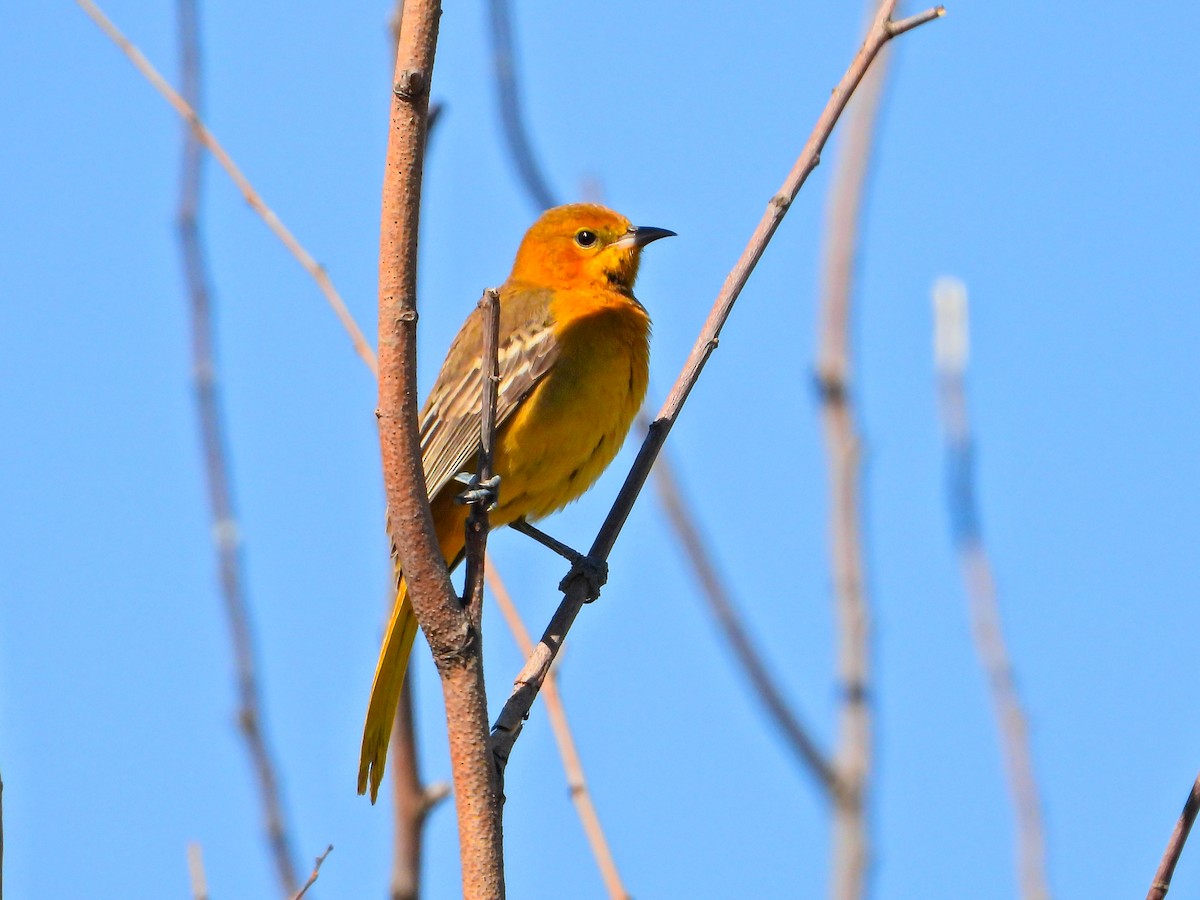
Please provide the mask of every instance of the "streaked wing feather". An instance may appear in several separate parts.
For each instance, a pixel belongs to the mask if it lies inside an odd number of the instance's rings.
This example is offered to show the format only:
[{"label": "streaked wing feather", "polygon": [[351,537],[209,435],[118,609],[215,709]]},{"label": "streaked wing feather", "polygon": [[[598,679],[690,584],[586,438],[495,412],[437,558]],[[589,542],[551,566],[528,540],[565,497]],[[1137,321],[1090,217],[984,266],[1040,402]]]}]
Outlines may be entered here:
[{"label": "streaked wing feather", "polygon": [[[474,364],[458,370],[463,373],[454,381],[445,383],[445,373],[454,369],[449,364],[459,346],[473,329],[465,328],[451,353],[447,365],[430,395],[421,418],[421,447],[428,494],[433,498],[458,472],[475,469],[474,458],[479,452],[481,421],[481,362],[476,351]],[[508,333],[499,350],[498,365],[500,379],[497,401],[497,429],[505,422],[551,367],[558,354],[558,345],[549,321],[543,318]]]}]

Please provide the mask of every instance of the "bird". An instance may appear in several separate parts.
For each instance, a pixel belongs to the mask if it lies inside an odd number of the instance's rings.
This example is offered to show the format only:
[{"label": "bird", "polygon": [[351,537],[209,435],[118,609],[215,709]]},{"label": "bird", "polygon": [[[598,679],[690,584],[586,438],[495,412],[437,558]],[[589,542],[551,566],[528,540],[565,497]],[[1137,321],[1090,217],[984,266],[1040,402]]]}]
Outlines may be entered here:
[{"label": "bird", "polygon": [[[615,457],[647,392],[651,319],[633,291],[644,246],[676,233],[662,228],[632,225],[627,218],[601,205],[580,203],[550,208],[530,227],[518,248],[510,276],[499,289],[498,382],[493,467],[500,480],[489,527],[542,519],[583,495]],[[450,347],[419,420],[423,469],[440,550],[451,570],[463,559],[467,507],[457,500],[462,489],[457,476],[475,471],[481,438],[483,309],[478,307],[467,318]],[[396,561],[397,590],[372,685],[361,749],[357,791],[375,801],[383,775],[391,729],[418,624]]]}]

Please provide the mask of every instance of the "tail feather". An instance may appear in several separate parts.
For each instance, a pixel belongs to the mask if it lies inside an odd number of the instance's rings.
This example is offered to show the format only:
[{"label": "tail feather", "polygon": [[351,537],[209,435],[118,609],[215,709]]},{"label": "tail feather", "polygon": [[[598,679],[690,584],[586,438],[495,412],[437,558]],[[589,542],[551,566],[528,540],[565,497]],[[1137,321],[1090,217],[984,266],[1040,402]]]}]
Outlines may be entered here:
[{"label": "tail feather", "polygon": [[370,697],[363,737],[358,778],[358,794],[366,794],[369,783],[371,803],[375,803],[383,775],[390,736],[411,651],[419,625],[407,594],[406,583],[401,580],[381,650]]}]

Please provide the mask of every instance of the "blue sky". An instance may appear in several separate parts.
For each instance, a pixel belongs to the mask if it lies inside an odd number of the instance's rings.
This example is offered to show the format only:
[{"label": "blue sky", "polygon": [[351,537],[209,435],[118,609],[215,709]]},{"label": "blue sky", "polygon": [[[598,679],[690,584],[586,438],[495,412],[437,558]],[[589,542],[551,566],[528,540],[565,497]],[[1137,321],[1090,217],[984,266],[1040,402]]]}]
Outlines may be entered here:
[{"label": "blue sky", "polygon": [[[982,513],[1044,793],[1052,887],[1062,898],[1143,894],[1200,760],[1195,702],[1200,431],[1196,424],[1200,202],[1193,8],[1175,0],[1134,16],[1124,6],[1067,1],[1034,11],[965,2],[899,42],[866,213],[855,331],[856,380],[866,447],[865,510],[877,680],[878,765],[873,799],[876,897],[938,896],[958,884],[980,899],[1014,897],[1013,832],[1001,761],[948,533],[931,351],[930,286],[943,273],[963,278],[972,293],[973,356],[969,380]],[[174,233],[180,122],[73,3],[9,6],[0,38],[4,231],[0,312],[0,772],[4,776],[5,876],[12,897],[187,895],[186,843],[201,843],[214,898],[274,894],[247,762],[234,727],[232,667],[214,572],[190,383],[187,323]],[[354,795],[357,750],[388,580],[372,381],[315,288],[214,166],[208,168],[205,217],[217,303],[221,378],[269,726],[303,863],[334,843],[315,896],[382,896],[389,868],[390,812]],[[751,4],[732,16],[698,15],[695,3],[515,6],[527,119],[556,194],[572,199],[598,179],[608,202],[634,220],[680,233],[648,250],[637,291],[655,319],[651,394],[662,400],[719,287],[855,49],[861,4]],[[746,695],[651,497],[644,497],[617,547],[603,600],[585,610],[566,651],[562,684],[597,803],[626,883],[637,897],[822,896],[829,852],[825,804]],[[824,451],[810,380],[826,165],[812,177],[751,280],[668,445],[766,657],[827,747],[835,714]],[[389,90],[388,4],[261,3],[203,7],[208,121],[261,193],[330,273],[367,332],[373,334],[379,198]],[[428,163],[422,263],[422,378],[429,385],[451,336],[484,287],[502,280],[533,211],[515,181],[499,136],[482,6],[447,4],[432,93],[447,106]],[[543,714],[534,712],[510,764],[506,840],[510,897],[602,897]],[[518,535],[498,534],[492,546],[528,623],[538,629],[554,607],[562,563]],[[120,0],[105,9],[171,80],[176,80],[173,4]],[[632,456],[628,447],[594,492],[546,526],[575,545],[590,541]],[[416,665],[425,773],[448,775],[436,676],[425,656]],[[457,892],[454,813],[445,805],[429,821],[428,896]],[[487,672],[494,706],[521,662],[493,609],[488,609]],[[1185,855],[1174,884],[1180,897],[1200,893],[1199,851]]]}]

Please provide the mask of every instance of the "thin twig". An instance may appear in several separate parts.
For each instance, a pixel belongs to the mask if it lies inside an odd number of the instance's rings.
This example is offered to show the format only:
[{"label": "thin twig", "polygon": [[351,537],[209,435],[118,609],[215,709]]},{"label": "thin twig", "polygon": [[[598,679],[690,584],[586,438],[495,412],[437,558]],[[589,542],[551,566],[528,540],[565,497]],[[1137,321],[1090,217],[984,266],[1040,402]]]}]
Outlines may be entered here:
[{"label": "thin twig", "polygon": [[412,605],[430,646],[442,683],[458,820],[464,898],[502,898],[504,894],[499,775],[488,752],[488,722],[479,631],[454,592],[435,534],[422,467],[417,411],[416,356],[416,301],[417,239],[429,93],[441,9],[437,0],[409,0],[405,7],[397,53],[382,204],[379,288],[379,419],[382,461],[389,509],[389,531],[403,571]]},{"label": "thin twig", "polygon": [[492,470],[496,423],[496,408],[499,378],[498,358],[500,307],[499,295],[496,289],[488,288],[478,305],[483,314],[483,340],[480,375],[481,381],[481,437],[478,458],[476,498],[470,502],[470,511],[465,526],[465,573],[463,598],[474,628],[478,631],[481,627],[482,604],[486,563],[486,546],[489,527],[489,505],[496,498],[486,490],[492,478]]},{"label": "thin twig", "polygon": [[[834,798],[831,849],[831,896],[837,900],[855,900],[865,895],[869,856],[867,804],[872,755],[870,676],[870,617],[863,562],[859,470],[861,448],[851,390],[851,352],[849,330],[861,214],[881,98],[891,54],[885,46],[861,85],[850,112],[827,203],[820,339],[816,364],[829,466],[829,516],[830,552],[837,630],[837,663],[841,694],[837,745],[832,762],[841,790]],[[896,2],[868,0],[869,28],[891,34],[901,33],[888,21]]]},{"label": "thin twig", "polygon": [[202,849],[199,843],[192,842],[187,845],[186,852],[192,896],[193,900],[208,900],[209,896],[206,876],[203,859]]},{"label": "thin twig", "polygon": [[[710,558],[710,553],[692,523],[697,517],[695,510],[678,486],[669,458],[662,456],[655,465],[660,498],[671,526],[696,574],[710,608],[760,699],[794,751],[827,791],[836,790],[836,782],[829,764],[785,700],[754,646],[727,589],[718,576]],[[515,75],[508,0],[490,0],[494,69],[504,131],[520,182],[534,205],[541,208],[558,205],[558,201],[548,189],[543,171],[531,150],[531,142],[521,114],[521,96]],[[601,191],[598,184],[592,181],[584,184],[581,194],[599,203]],[[640,422],[644,431],[648,428],[648,417],[644,412]]]},{"label": "thin twig", "polygon": [[1001,741],[1016,820],[1019,883],[1023,900],[1044,900],[1050,896],[1046,873],[1046,850],[1039,795],[1028,734],[1028,723],[1020,701],[1001,622],[998,597],[980,526],[974,486],[973,446],[964,384],[969,340],[967,296],[964,284],[954,279],[941,279],[934,287],[936,364],[938,372],[940,402],[946,450],[948,496],[953,536],[970,603],[973,635],[980,664],[987,680]]},{"label": "thin twig", "polygon": [[293,896],[291,900],[301,900],[307,892],[318,879],[320,870],[324,862],[334,848],[331,843],[324,852],[316,858],[314,867],[307,880]]},{"label": "thin twig", "polygon": [[419,770],[412,700],[412,680],[415,674],[410,671],[405,677],[390,740],[391,754],[391,771],[395,817],[393,845],[393,863],[390,886],[390,900],[418,900],[420,893],[420,879],[424,821],[428,811]]},{"label": "thin twig", "polygon": [[[238,724],[244,737],[257,781],[272,859],[284,894],[293,894],[298,883],[275,763],[264,733],[255,646],[241,560],[241,545],[233,499],[225,428],[219,401],[206,253],[199,225],[203,155],[195,129],[189,127],[184,130],[180,201],[177,227],[188,294],[192,334],[192,369],[221,592],[229,624],[239,697]],[[178,0],[178,11],[183,93],[190,108],[202,108],[200,53],[196,0]]]},{"label": "thin twig", "polygon": [[1192,787],[1186,802],[1166,847],[1147,896],[1147,900],[1164,900],[1169,890],[1175,869],[1200,808],[1200,776],[1198,776]]},{"label": "thin twig", "polygon": [[[593,802],[557,683],[556,672],[552,668],[543,685],[543,699],[565,772],[571,799],[575,807],[607,891],[611,900],[629,900],[630,895],[624,886]],[[532,640],[502,579],[490,563],[487,569],[487,581],[499,608],[522,654],[527,657],[533,652]]]},{"label": "thin twig", "polygon": [[713,616],[765,711],[781,732],[787,744],[803,766],[831,798],[839,791],[837,778],[829,761],[783,695],[777,681],[769,671],[762,656],[713,561],[709,543],[701,537],[693,511],[688,509],[669,454],[664,452],[658,458],[652,470],[660,501],[685,554],[696,573],[705,599]]},{"label": "thin twig", "polygon": [[489,0],[489,13],[494,73],[504,134],[521,182],[534,206],[540,211],[558,205],[532,149],[527,130],[524,125],[521,104],[521,96],[516,77],[511,23],[508,0]]},{"label": "thin twig", "polygon": [[[820,153],[849,98],[880,49],[891,37],[887,18],[894,3],[887,3],[832,95],[790,173],[778,193],[772,197],[745,250],[726,279],[688,360],[649,432],[622,487],[587,556],[597,563],[606,561],[667,436],[707,360],[717,346],[719,334],[742,288],[802,185],[818,164]],[[493,750],[498,768],[503,769],[544,678],[576,616],[593,591],[588,573],[573,570],[560,586],[565,595],[541,639],[515,681],[515,687],[493,726]]]},{"label": "thin twig", "polygon": [[258,194],[226,151],[204,124],[197,110],[172,88],[146,58],[107,17],[92,0],[75,0],[81,8],[122,51],[139,71],[186,122],[202,145],[211,152],[241,192],[246,201],[317,283],[353,343],[355,350],[372,372],[376,371],[375,355],[323,267],[303,247]]}]

